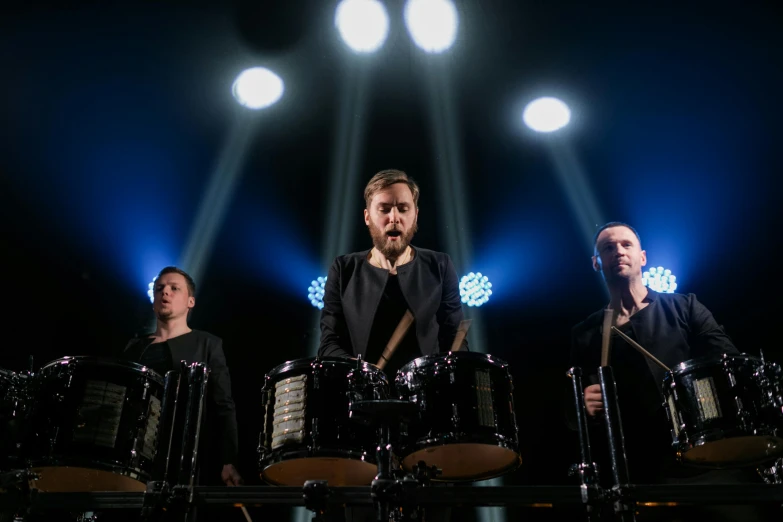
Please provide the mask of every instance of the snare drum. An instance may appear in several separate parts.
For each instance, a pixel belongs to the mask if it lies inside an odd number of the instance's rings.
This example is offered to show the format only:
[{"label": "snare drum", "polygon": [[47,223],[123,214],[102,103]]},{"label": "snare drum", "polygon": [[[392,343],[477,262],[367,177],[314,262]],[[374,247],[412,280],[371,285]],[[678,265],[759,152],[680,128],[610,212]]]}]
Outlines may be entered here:
[{"label": "snare drum", "polygon": [[351,419],[349,413],[351,400],[388,399],[389,381],[380,369],[368,363],[347,358],[321,357],[289,361],[273,369],[266,377],[262,391],[264,414],[264,428],[259,437],[260,476],[267,484],[301,486],[308,480],[326,480],[332,486],[354,486],[369,485],[377,473],[376,448],[378,442],[375,430]]},{"label": "snare drum", "polygon": [[47,363],[35,376],[32,386],[32,406],[29,421],[33,433],[29,457],[33,471],[41,476],[30,485],[43,491],[61,492],[88,491],[144,491],[152,476],[159,445],[159,426],[164,397],[164,379],[149,368],[127,361],[89,357],[67,357]]},{"label": "snare drum", "polygon": [[449,352],[445,354],[420,357],[402,367],[397,374],[395,384],[400,397],[419,404],[419,419],[408,425],[404,425],[400,433],[401,442],[400,455],[402,468],[409,472],[421,461],[441,469],[443,473],[435,480],[446,481],[463,481],[482,480],[502,475],[515,469],[522,463],[518,448],[518,430],[515,416],[512,380],[507,363],[492,356],[473,352]]},{"label": "snare drum", "polygon": [[667,415],[672,424],[673,447],[682,461],[691,464],[715,468],[739,467],[760,464],[783,454],[783,416],[780,403],[780,368],[748,355],[724,355],[703,357],[681,363],[665,374],[662,387]]}]

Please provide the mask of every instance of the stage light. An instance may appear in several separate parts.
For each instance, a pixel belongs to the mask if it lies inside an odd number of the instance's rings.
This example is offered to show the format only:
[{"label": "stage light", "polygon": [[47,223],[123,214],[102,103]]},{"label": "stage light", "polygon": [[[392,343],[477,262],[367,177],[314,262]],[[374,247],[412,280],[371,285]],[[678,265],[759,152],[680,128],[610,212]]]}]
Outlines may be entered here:
[{"label": "stage light", "polygon": [[148,287],[147,294],[149,298],[151,303],[155,302],[154,301],[154,292],[155,282],[157,279],[157,275],[148,285]]},{"label": "stage light", "polygon": [[335,25],[344,41],[353,50],[360,53],[370,53],[379,49],[387,38],[389,27],[389,19],[384,5],[377,0],[342,0],[337,7],[335,14]]},{"label": "stage light", "polygon": [[644,285],[657,292],[662,293],[674,293],[677,288],[676,276],[671,273],[671,270],[665,269],[662,267],[652,267],[648,271],[644,271],[642,275],[642,280]]},{"label": "stage light", "polygon": [[566,126],[570,121],[570,111],[568,107],[565,103],[558,99],[550,97],[543,97],[535,100],[529,103],[524,110],[523,115],[523,120],[526,125],[534,131],[546,133],[556,131]]},{"label": "stage light", "polygon": [[405,22],[411,37],[418,47],[429,53],[440,53],[451,47],[456,38],[458,23],[458,17],[456,8],[451,0],[408,0],[405,6],[404,13]]},{"label": "stage light", "polygon": [[462,302],[472,307],[477,307],[482,305],[487,302],[492,294],[492,286],[487,277],[482,275],[480,272],[476,273],[471,272],[461,278],[459,285],[460,294]]},{"label": "stage light", "polygon": [[308,288],[308,298],[313,306],[319,309],[323,309],[324,305],[323,300],[325,283],[328,277],[319,277],[315,280],[311,281],[311,284]]},{"label": "stage light", "polygon": [[276,74],[268,69],[261,67],[247,69],[239,74],[232,86],[232,92],[235,98],[241,105],[254,110],[266,108],[274,104],[281,98],[284,91],[284,85],[282,79]]}]

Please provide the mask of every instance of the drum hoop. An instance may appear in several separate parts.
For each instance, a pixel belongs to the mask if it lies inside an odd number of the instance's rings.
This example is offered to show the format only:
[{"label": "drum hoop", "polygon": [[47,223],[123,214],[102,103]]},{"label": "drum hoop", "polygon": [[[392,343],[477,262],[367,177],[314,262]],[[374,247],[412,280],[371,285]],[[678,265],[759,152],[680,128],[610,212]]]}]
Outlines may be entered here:
[{"label": "drum hoop", "polygon": [[262,468],[262,472],[270,466],[291,460],[313,458],[344,458],[347,460],[354,460],[363,461],[373,464],[377,463],[375,453],[361,450],[341,448],[324,448],[317,450],[305,447],[289,447],[286,452],[286,446],[265,453],[264,457],[259,459],[259,463]]},{"label": "drum hoop", "polygon": [[709,355],[696,358],[682,362],[670,370],[667,375],[672,374],[677,376],[700,369],[724,364],[726,361],[739,362],[743,364],[754,362],[760,365],[762,360],[755,356],[748,354],[731,354],[723,353],[719,355]]},{"label": "drum hoop", "polygon": [[164,381],[163,377],[149,367],[128,360],[103,357],[89,356],[69,356],[51,361],[42,367],[39,371],[40,372],[58,365],[70,365],[70,364],[121,368],[133,370],[163,385]]},{"label": "drum hoop", "polygon": [[504,360],[489,354],[474,352],[460,352],[451,352],[441,353],[419,357],[413,360],[401,367],[397,374],[404,373],[419,368],[424,368],[429,367],[439,361],[448,359],[455,360],[470,360],[486,362],[492,366],[501,369],[508,370],[508,363]]},{"label": "drum hoop", "polygon": [[[272,379],[286,372],[303,369],[311,368],[314,362],[319,361],[327,365],[338,366],[344,366],[350,369],[357,369],[358,360],[353,359],[346,357],[338,357],[329,356],[325,357],[315,357],[296,359],[287,361],[275,367],[267,373],[266,378]],[[382,370],[375,365],[363,360],[361,369],[366,369],[373,370],[379,374],[383,374]]]},{"label": "drum hoop", "polygon": [[[130,467],[117,461],[89,459],[76,457],[52,456],[53,457],[38,458],[30,460],[30,468],[53,467],[79,467],[108,472],[137,480],[148,480],[153,477],[151,472],[137,467]],[[149,463],[150,467],[154,464],[154,459],[149,459],[143,457],[144,461]]]}]

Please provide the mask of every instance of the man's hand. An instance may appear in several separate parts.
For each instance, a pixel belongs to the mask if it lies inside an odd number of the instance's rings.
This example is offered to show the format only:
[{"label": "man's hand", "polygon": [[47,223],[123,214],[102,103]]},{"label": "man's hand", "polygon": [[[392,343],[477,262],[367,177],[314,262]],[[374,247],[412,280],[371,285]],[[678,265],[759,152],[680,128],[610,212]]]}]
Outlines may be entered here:
[{"label": "man's hand", "polygon": [[603,404],[601,388],[600,384],[595,384],[589,386],[584,389],[584,400],[586,409],[589,416],[593,417],[598,413],[603,412]]},{"label": "man's hand", "polygon": [[231,464],[227,464],[223,466],[221,474],[221,478],[227,486],[240,486],[243,482],[242,478],[235,467]]}]

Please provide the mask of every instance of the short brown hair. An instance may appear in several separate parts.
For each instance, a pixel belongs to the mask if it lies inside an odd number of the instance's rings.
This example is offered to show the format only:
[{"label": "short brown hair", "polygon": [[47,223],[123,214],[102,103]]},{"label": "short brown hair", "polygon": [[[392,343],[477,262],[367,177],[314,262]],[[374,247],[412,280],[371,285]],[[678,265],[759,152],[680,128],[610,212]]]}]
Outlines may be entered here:
[{"label": "short brown hair", "polygon": [[418,201],[420,192],[418,186],[415,181],[404,172],[400,170],[392,169],[387,169],[379,172],[374,175],[367,184],[364,193],[364,197],[368,210],[375,194],[396,183],[405,183],[411,191],[413,198],[414,206],[418,207]]},{"label": "short brown hair", "polygon": [[156,280],[166,274],[175,273],[181,275],[185,278],[189,293],[189,296],[195,297],[196,286],[194,281],[192,277],[187,273],[183,270],[177,267],[173,266],[168,266],[161,270],[156,278]]}]

